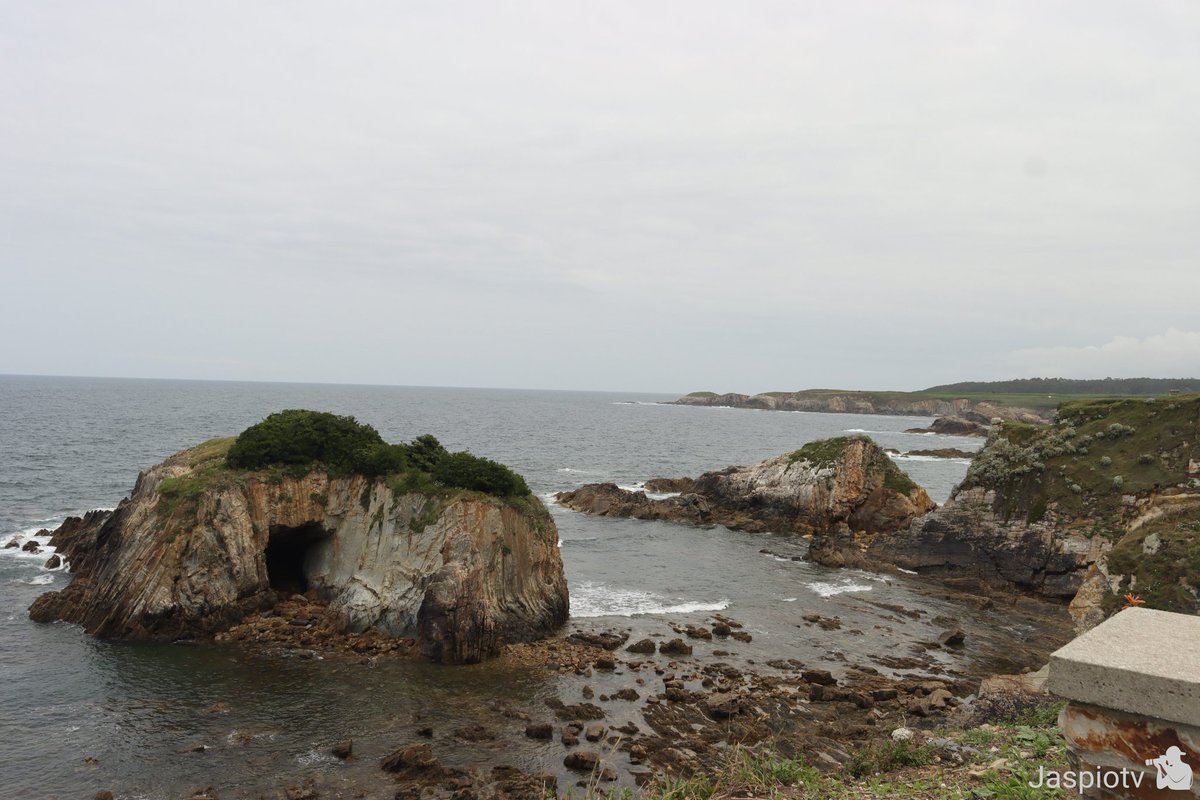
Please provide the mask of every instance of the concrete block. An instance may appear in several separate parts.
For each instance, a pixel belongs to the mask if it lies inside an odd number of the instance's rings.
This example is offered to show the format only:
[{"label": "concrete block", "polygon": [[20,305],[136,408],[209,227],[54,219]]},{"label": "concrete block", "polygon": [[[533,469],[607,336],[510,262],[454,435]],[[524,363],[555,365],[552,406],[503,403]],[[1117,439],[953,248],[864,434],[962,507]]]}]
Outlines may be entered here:
[{"label": "concrete block", "polygon": [[1117,614],[1085,633],[1051,655],[1047,690],[1070,700],[1200,727],[1200,617],[1131,607]]}]

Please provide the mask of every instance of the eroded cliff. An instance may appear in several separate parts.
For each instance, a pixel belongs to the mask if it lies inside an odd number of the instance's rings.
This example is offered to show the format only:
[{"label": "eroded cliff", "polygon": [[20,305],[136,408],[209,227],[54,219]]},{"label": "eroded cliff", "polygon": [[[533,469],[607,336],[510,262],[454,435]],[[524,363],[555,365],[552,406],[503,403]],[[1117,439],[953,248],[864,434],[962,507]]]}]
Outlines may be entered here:
[{"label": "eroded cliff", "polygon": [[957,584],[965,581],[1067,601],[1080,629],[1090,627],[1121,606],[1125,593],[1153,607],[1192,613],[1200,611],[1200,396],[1082,401],[1061,404],[1056,423],[1036,425],[1010,421],[994,430],[947,504],[898,531],[854,537],[841,533],[814,537],[809,556],[818,563],[877,569],[898,567]]},{"label": "eroded cliff", "polygon": [[314,590],[337,615],[345,631],[373,630],[417,639],[423,654],[434,660],[456,663],[477,661],[494,654],[504,642],[540,638],[567,619],[568,596],[553,520],[533,495],[508,498],[434,485],[397,474],[387,478],[332,474],[322,469],[231,470],[224,460],[232,440],[219,440],[179,453],[140,474],[131,495],[112,512],[69,523],[56,533],[54,543],[67,553],[75,577],[65,589],[41,596],[30,609],[37,621],[64,620],[82,625],[88,632],[101,637],[166,640],[212,636],[289,595]]}]

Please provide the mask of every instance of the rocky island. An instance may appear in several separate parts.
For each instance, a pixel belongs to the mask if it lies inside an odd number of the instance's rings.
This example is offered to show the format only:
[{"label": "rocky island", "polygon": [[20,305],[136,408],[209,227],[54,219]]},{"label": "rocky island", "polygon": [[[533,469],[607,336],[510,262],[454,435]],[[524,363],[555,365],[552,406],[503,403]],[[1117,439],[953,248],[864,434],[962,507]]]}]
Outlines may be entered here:
[{"label": "rocky island", "polygon": [[647,483],[647,488],[679,493],[665,499],[651,499],[645,492],[625,490],[613,484],[591,484],[557,495],[558,502],[569,509],[601,515],[667,520],[692,524],[718,524],[738,530],[807,534],[827,531],[842,525],[857,531],[875,532],[900,528],[935,506],[923,488],[911,480],[878,445],[866,436],[846,436],[808,443],[797,450],[749,466],[732,466],[691,479],[657,479]]},{"label": "rocky island", "polygon": [[234,438],[214,440],[176,454],[139,475],[131,495],[114,510],[68,521],[55,532],[52,543],[69,563],[74,579],[65,589],[40,596],[29,611],[34,621],[73,621],[98,637],[162,640],[208,638],[231,629],[294,598],[318,601],[340,632],[411,638],[426,658],[447,663],[471,663],[497,654],[504,643],[536,639],[553,631],[568,618],[568,596],[553,520],[515,472],[469,453],[449,453],[430,435],[402,445],[387,445],[374,429],[347,418],[305,410],[276,413]]}]

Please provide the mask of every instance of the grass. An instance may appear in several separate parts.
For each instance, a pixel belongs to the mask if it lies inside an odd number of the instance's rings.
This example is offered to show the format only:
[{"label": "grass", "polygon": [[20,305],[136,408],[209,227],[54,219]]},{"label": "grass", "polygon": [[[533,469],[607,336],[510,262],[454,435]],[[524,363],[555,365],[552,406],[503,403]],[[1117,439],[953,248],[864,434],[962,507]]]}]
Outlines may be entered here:
[{"label": "grass", "polygon": [[822,469],[834,465],[842,456],[847,448],[854,442],[868,440],[864,436],[844,436],[813,441],[806,444],[791,453],[788,458],[789,464],[793,464],[799,461],[807,461],[818,469]]},{"label": "grass", "polygon": [[[209,440],[189,450],[187,454],[187,462],[192,471],[177,477],[168,477],[161,480],[157,487],[159,498],[155,509],[159,517],[169,522],[168,528],[177,529],[189,526],[196,521],[200,498],[218,484],[232,478],[235,473],[226,467],[225,457],[234,440],[231,436]],[[175,540],[175,531],[164,528],[169,543]]]},{"label": "grass", "polygon": [[1010,518],[1019,513],[1030,519],[1040,519],[1050,503],[1066,521],[1086,518],[1111,534],[1120,530],[1125,508],[1122,497],[1187,483],[1189,461],[1200,456],[1200,395],[1174,397],[1079,401],[1061,404],[1057,423],[1036,425],[1006,422],[990,437],[987,445],[973,461],[962,486],[980,486],[997,490],[998,510]]},{"label": "grass", "polygon": [[[959,800],[970,797],[1003,800],[1047,800],[1066,797],[1060,790],[1030,787],[1029,782],[1039,783],[1039,769],[1060,770],[1067,768],[1065,746],[1056,724],[1063,702],[1039,701],[977,727],[939,733],[951,746],[935,747],[929,740],[892,742],[887,736],[854,750],[841,771],[824,772],[798,758],[782,755],[775,742],[751,747],[735,745],[713,757],[705,773],[686,775],[659,774],[644,789],[602,789],[593,784],[584,790],[580,800],[732,800],[736,798],[771,798],[775,800],[877,798],[905,798],[912,800]],[[562,798],[576,797],[569,791]]]}]

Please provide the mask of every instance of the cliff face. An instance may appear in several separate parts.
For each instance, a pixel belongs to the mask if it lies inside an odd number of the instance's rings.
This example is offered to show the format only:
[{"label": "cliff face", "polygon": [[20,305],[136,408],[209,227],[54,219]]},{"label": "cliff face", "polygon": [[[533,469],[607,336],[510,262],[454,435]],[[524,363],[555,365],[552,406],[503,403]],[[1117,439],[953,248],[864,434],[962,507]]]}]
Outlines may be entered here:
[{"label": "cliff face", "polygon": [[875,443],[865,437],[845,437],[811,443],[800,450],[748,466],[735,466],[701,475],[680,496],[653,500],[641,492],[624,491],[612,484],[592,484],[557,495],[559,503],[571,509],[602,515],[668,520],[696,524],[719,524],[739,530],[805,533],[828,530],[841,523],[858,530],[877,531],[906,526],[911,519],[935,506],[923,489],[911,481]]},{"label": "cliff face", "polygon": [[1120,606],[1123,593],[1139,594],[1149,606],[1192,613],[1200,612],[1200,396],[1068,403],[1061,406],[1057,423],[1038,425],[1009,422],[994,430],[950,500],[935,512],[916,520],[906,529],[870,537],[824,536],[814,538],[809,557],[820,563],[878,569],[899,567],[951,582],[970,582],[1067,601],[1079,629],[1091,627]]},{"label": "cliff face", "polygon": [[719,394],[708,392],[699,392],[687,395],[673,402],[680,405],[711,406],[771,410],[948,417],[972,417],[988,422],[994,418],[1038,421],[1049,418],[1051,411],[998,405],[993,403],[964,398],[944,399],[919,396],[907,396],[903,393],[857,392],[839,392],[820,390],[795,392],[774,392],[752,395],[736,393]]},{"label": "cliff face", "polygon": [[223,451],[210,445],[181,452],[140,475],[132,494],[113,512],[59,529],[54,543],[66,547],[75,577],[66,589],[39,597],[29,612],[36,621],[63,620],[80,624],[91,634],[104,637],[168,640],[210,636],[293,593],[313,590],[327,601],[346,631],[378,630],[391,635],[416,637],[425,656],[442,662],[473,662],[494,654],[504,641],[525,640],[546,634],[567,618],[568,599],[554,524],[535,497],[508,501],[468,491],[414,491],[358,476],[337,477],[316,471],[297,476],[273,472],[240,472],[221,468]]}]

